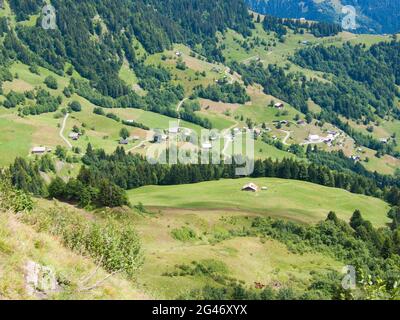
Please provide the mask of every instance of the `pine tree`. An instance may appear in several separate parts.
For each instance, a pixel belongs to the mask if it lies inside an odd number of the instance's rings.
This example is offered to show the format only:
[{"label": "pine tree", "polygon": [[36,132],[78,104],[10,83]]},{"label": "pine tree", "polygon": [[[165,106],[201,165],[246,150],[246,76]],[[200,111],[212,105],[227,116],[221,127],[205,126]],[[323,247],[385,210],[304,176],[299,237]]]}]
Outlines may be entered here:
[{"label": "pine tree", "polygon": [[364,221],[362,217],[361,212],[359,210],[355,210],[350,220],[350,226],[355,230],[362,225]]},{"label": "pine tree", "polygon": [[325,220],[329,221],[333,221],[336,225],[338,221],[338,219],[336,213],[332,211],[331,210],[328,214],[327,219]]},{"label": "pine tree", "polygon": [[382,247],[381,252],[382,257],[386,259],[390,257],[393,253],[394,251],[393,244],[390,238],[387,237],[384,242]]}]

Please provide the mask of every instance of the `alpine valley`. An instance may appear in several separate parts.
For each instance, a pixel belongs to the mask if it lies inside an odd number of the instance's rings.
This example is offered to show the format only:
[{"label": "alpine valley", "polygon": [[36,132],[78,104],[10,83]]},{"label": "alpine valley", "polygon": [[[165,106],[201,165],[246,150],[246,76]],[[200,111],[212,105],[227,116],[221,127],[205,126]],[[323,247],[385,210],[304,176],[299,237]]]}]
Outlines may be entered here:
[{"label": "alpine valley", "polygon": [[[284,0],[83,0],[3,0],[0,7],[0,299],[71,299],[318,300],[399,299],[400,249],[400,73],[399,1],[359,0],[338,1]],[[353,5],[357,10],[358,28],[351,32],[342,29],[342,5]],[[252,170],[237,174],[245,162]]]}]

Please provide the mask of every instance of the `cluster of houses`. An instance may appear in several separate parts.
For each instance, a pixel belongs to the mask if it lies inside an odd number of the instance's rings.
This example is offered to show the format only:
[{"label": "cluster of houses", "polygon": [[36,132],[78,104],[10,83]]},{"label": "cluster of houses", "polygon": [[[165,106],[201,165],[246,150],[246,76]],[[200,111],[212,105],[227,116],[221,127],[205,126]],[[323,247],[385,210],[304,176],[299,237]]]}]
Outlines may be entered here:
[{"label": "cluster of houses", "polygon": [[163,130],[158,130],[154,133],[153,140],[154,143],[162,143],[168,140],[170,136],[175,135],[181,134],[184,138],[191,136],[192,132],[190,129],[185,128],[181,128],[177,126],[175,127],[170,127],[167,131]]},{"label": "cluster of houses", "polygon": [[326,137],[322,137],[316,134],[311,134],[307,137],[306,141],[307,139],[306,143],[325,143],[329,146],[331,146],[334,141],[340,136],[340,133],[338,132],[329,130]]},{"label": "cluster of houses", "polygon": [[[187,141],[187,138],[191,137],[193,133],[191,129],[185,128],[175,127],[171,127],[167,130],[158,130],[154,133],[153,138],[153,143],[163,143],[169,140],[171,136],[173,136],[180,135],[180,136],[183,141]],[[203,141],[201,144],[201,148],[205,150],[209,150],[213,148],[213,146],[212,142],[217,140],[220,136],[217,132],[213,131],[211,131],[209,136],[207,140]]]}]

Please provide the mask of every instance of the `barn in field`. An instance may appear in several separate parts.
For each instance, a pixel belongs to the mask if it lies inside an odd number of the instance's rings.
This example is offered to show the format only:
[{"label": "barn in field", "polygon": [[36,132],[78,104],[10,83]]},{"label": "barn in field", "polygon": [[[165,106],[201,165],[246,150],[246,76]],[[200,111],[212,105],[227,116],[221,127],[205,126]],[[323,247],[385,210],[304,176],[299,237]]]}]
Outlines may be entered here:
[{"label": "barn in field", "polygon": [[46,151],[46,147],[35,147],[31,150],[32,154],[44,154]]},{"label": "barn in field", "polygon": [[242,191],[252,192],[256,192],[260,189],[259,188],[256,184],[252,183],[249,183],[247,184],[242,187]]}]

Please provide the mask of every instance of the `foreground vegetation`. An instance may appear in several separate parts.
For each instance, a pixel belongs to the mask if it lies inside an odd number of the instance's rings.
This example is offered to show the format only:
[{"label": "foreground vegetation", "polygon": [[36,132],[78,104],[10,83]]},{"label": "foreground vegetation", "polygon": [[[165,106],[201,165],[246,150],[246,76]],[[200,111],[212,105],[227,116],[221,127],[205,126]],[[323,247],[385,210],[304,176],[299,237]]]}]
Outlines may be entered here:
[{"label": "foreground vegetation", "polygon": [[[398,263],[398,232],[396,224],[392,224],[392,231],[387,228],[376,229],[356,210],[351,217],[349,225],[331,212],[325,222],[320,222],[315,225],[306,225],[275,218],[229,212],[219,214],[205,210],[197,212],[173,209],[163,212],[153,213],[140,204],[132,211],[127,209],[86,212],[62,205],[55,205],[42,200],[35,204],[26,194],[12,189],[6,178],[1,183],[2,230],[12,219],[14,228],[31,230],[30,239],[39,231],[44,242],[28,255],[54,267],[60,272],[70,266],[64,264],[62,268],[51,258],[43,259],[49,255],[49,249],[38,251],[46,242],[50,234],[57,237],[57,242],[52,244],[52,250],[68,252],[61,244],[73,250],[75,254],[69,253],[67,257],[78,257],[76,253],[88,255],[110,273],[86,293],[70,275],[61,282],[61,291],[50,297],[55,298],[75,297],[80,299],[88,294],[98,298],[106,298],[104,289],[111,295],[116,294],[113,288],[134,286],[136,280],[151,296],[169,298],[228,299],[391,299],[399,298],[395,286]],[[339,271],[344,263],[356,266],[359,282],[356,291],[346,291],[341,286],[342,276]],[[2,232],[2,260],[11,264],[9,247],[14,241],[10,233]],[[3,287],[2,296],[15,297],[16,283],[7,283],[7,287]],[[27,254],[18,249],[13,254],[14,259],[17,254],[22,264]],[[393,210],[390,216],[393,222],[399,220]],[[140,245],[132,228],[134,224],[140,239]],[[247,254],[249,259],[237,259]],[[92,219],[88,225],[88,214]],[[86,221],[83,228],[80,221]],[[121,297],[123,291],[114,297]],[[92,261],[84,266],[90,267]]]}]

